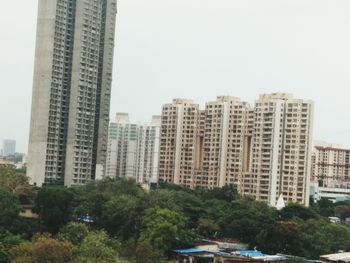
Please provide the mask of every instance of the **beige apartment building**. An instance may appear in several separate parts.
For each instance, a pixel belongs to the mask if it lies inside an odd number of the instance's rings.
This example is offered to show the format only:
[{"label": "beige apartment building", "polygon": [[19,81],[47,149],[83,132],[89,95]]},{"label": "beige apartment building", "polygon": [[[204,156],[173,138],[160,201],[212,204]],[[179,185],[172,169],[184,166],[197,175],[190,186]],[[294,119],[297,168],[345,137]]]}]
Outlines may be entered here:
[{"label": "beige apartment building", "polygon": [[250,195],[261,201],[276,205],[279,196],[283,195],[285,201],[292,201],[308,205],[309,197],[309,186],[311,166],[311,151],[313,112],[313,103],[310,101],[295,99],[289,94],[275,93],[262,95],[253,107],[236,97],[220,96],[214,101],[206,103],[205,110],[200,110],[198,105],[192,101],[184,100],[174,100],[172,104],[168,104],[163,107],[159,175],[160,180],[192,187],[221,187],[228,184],[235,185],[241,194]]},{"label": "beige apartment building", "polygon": [[201,186],[214,187],[222,187],[227,184],[233,184],[239,189],[241,184],[242,173],[248,171],[249,163],[249,158],[246,149],[248,149],[247,124],[247,119],[249,118],[250,108],[247,102],[242,102],[239,98],[226,96],[219,96],[216,101],[208,102],[205,107],[204,135],[201,177]]},{"label": "beige apartment building", "polygon": [[313,183],[318,183],[319,187],[336,188],[350,188],[350,150],[344,148],[340,145],[332,144],[324,142],[315,141],[312,154],[312,170],[311,174]]},{"label": "beige apartment building", "polygon": [[159,158],[159,179],[162,181],[182,185],[193,188],[196,184],[196,173],[199,169],[201,152],[198,147],[200,136],[199,124],[201,119],[201,112],[199,109],[199,105],[194,103],[192,100],[174,99],[172,103],[164,105],[162,111],[162,115]]},{"label": "beige apartment building", "polygon": [[310,173],[311,169],[311,153],[313,122],[313,102],[304,100],[296,99],[290,94],[278,93],[261,95],[254,108],[254,125],[252,146],[251,153],[251,165],[249,173],[245,178],[243,189],[243,194],[254,196],[258,200],[266,202],[271,205],[275,205],[280,195],[282,194],[286,202],[297,202],[308,206],[309,202]]}]

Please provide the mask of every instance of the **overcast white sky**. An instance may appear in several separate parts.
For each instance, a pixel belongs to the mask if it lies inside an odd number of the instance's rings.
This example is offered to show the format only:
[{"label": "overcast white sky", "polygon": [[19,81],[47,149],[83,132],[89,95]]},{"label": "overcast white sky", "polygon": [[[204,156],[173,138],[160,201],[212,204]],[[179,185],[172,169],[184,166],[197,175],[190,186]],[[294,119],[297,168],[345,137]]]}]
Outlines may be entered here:
[{"label": "overcast white sky", "polygon": [[[133,120],[146,121],[150,119],[151,115],[160,113],[161,105],[176,97],[192,98],[200,103],[215,99],[216,95],[234,95],[253,103],[260,93],[280,91],[294,93],[297,97],[314,100],[316,104],[315,117],[315,138],[350,146],[350,123],[349,119],[350,97],[350,0],[119,0],[116,54],[112,98],[111,117],[118,111],[129,112]],[[0,0],[0,140],[7,138],[17,139],[18,150],[26,153],[28,141],[37,5],[37,0],[26,0],[12,1]]]}]

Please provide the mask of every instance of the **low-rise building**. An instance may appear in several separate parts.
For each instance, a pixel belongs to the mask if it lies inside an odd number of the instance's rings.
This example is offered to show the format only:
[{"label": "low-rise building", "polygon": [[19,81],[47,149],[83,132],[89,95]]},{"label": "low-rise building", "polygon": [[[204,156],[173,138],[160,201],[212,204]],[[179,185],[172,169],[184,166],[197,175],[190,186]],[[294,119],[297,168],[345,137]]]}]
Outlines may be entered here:
[{"label": "low-rise building", "polygon": [[350,200],[350,188],[344,188],[326,187],[318,186],[320,185],[316,182],[317,183],[313,182],[312,184],[311,182],[310,194],[311,195],[315,203],[323,198],[327,199],[333,202],[337,202],[341,201]]}]

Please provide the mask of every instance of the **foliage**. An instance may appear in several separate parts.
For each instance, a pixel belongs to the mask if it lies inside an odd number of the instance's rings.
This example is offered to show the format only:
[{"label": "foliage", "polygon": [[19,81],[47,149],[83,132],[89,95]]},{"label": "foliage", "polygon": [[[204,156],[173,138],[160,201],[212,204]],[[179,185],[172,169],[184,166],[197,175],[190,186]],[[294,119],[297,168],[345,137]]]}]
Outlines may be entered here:
[{"label": "foliage", "polygon": [[[308,208],[295,204],[289,204],[281,211],[248,197],[240,197],[233,186],[226,186],[221,189],[191,189],[169,184],[163,184],[148,193],[132,180],[118,178],[89,183],[88,185],[68,188],[61,186],[48,186],[39,190],[35,199],[35,209],[40,215],[41,231],[49,231],[54,237],[46,237],[52,244],[70,244],[70,260],[74,262],[123,262],[128,259],[132,262],[163,262],[168,251],[172,249],[189,247],[194,239],[226,238],[239,240],[267,253],[281,253],[316,259],[322,254],[333,253],[339,250],[350,251],[350,226],[331,224],[327,217],[336,215],[344,220],[350,216],[350,202],[333,203],[324,199]],[[12,238],[23,238],[30,240],[33,233],[38,230],[35,222],[18,218],[19,209],[18,196],[7,188],[0,191],[0,215],[0,225],[10,224],[12,233],[21,235]],[[39,241],[35,238],[30,242],[11,243],[2,239],[0,233],[0,255],[5,263],[9,259],[10,251],[22,248],[32,251]],[[96,218],[94,223],[87,225],[72,222],[76,217],[87,214]],[[50,259],[51,254],[45,255]]]},{"label": "foliage", "polygon": [[146,211],[142,221],[143,228],[141,232],[140,241],[149,242],[153,247],[158,249],[164,252],[170,249],[184,244],[188,244],[192,238],[190,229],[187,228],[187,219],[181,214],[177,212],[168,209],[156,208],[151,208]]},{"label": "foliage", "polygon": [[66,240],[70,242],[74,245],[80,245],[83,241],[88,235],[89,234],[89,230],[87,226],[83,224],[79,223],[71,222],[66,225],[60,229],[60,231],[58,235],[58,239],[62,240]]},{"label": "foliage", "polygon": [[159,263],[163,262],[163,257],[162,252],[158,250],[153,248],[151,244],[147,242],[139,242],[137,245],[135,255],[136,259],[136,263]]},{"label": "foliage", "polygon": [[14,194],[2,188],[0,188],[0,228],[12,229],[12,225],[13,227],[15,220],[16,222],[19,218],[19,214],[21,210],[19,203],[18,197]]},{"label": "foliage", "polygon": [[286,219],[287,220],[295,218],[299,218],[304,220],[315,219],[319,217],[319,215],[313,210],[296,203],[292,203],[290,204],[289,204],[280,211],[280,215],[282,219]]},{"label": "foliage", "polygon": [[52,233],[57,233],[59,229],[71,219],[72,215],[72,204],[74,196],[69,189],[63,187],[53,186],[48,186],[40,189],[37,196],[35,200],[35,207],[34,211],[38,213],[40,217],[44,229]]},{"label": "foliage", "polygon": [[331,201],[325,198],[323,198],[317,202],[317,207],[320,215],[326,217],[334,216],[334,203]]},{"label": "foliage", "polygon": [[26,175],[26,170],[22,169],[16,169],[12,166],[10,166],[0,165],[0,187],[1,187],[16,195],[24,203],[28,203],[33,197],[35,193],[35,189],[31,186],[29,184],[29,179]]},{"label": "foliage", "polygon": [[340,206],[336,206],[334,210],[336,216],[338,216],[341,220],[345,221],[347,219],[345,218],[350,218],[350,206],[344,205],[338,205]]},{"label": "foliage", "polygon": [[15,246],[20,244],[24,242],[24,241],[21,237],[17,235],[13,235],[13,234],[5,230],[0,232],[0,262],[2,262],[6,263],[11,261],[11,257],[10,250]]},{"label": "foliage", "polygon": [[41,263],[65,263],[70,261],[72,257],[73,246],[70,242],[66,241],[59,241],[53,238],[48,234],[35,236],[32,242],[23,243],[15,247],[10,251],[13,257],[12,262],[17,263],[34,263],[32,262]]},{"label": "foliage", "polygon": [[221,230],[221,236],[228,237],[233,237],[250,244],[252,247],[256,245],[256,238],[261,231],[268,228],[272,225],[277,221],[278,215],[276,209],[270,207],[264,203],[254,201],[248,198],[243,198],[235,201],[230,204],[229,208],[223,216],[218,220]]},{"label": "foliage", "polygon": [[116,196],[114,197],[103,205],[103,211],[101,216],[102,222],[102,226],[111,234],[125,240],[129,237],[130,239],[130,233],[135,232],[136,222],[138,215],[137,211],[138,205],[138,200],[136,197],[123,195],[121,196]]},{"label": "foliage", "polygon": [[109,237],[105,232],[101,231],[95,231],[89,233],[84,239],[81,244],[74,252],[74,258],[72,262],[77,263],[112,263],[116,261],[117,255],[116,250],[109,246],[108,241],[109,243]]}]

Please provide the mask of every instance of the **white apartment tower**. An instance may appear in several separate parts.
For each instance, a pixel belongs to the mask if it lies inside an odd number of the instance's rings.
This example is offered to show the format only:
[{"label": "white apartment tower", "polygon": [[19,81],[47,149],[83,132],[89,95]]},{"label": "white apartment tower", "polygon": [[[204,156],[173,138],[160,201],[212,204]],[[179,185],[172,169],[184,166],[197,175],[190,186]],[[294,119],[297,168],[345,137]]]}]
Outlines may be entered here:
[{"label": "white apartment tower", "polygon": [[37,32],[31,118],[31,124],[28,155],[28,168],[27,173],[32,183],[38,185],[54,183],[70,186],[83,184],[95,178],[95,170],[100,170],[105,163],[106,153],[112,73],[117,0],[39,0],[38,11]]},{"label": "white apartment tower", "polygon": [[172,103],[164,105],[162,111],[160,152],[159,161],[159,181],[178,184],[193,188],[196,183],[196,172],[198,172],[199,158],[199,151],[197,151],[197,144],[200,136],[198,136],[199,130],[199,123],[202,115],[198,104],[195,104],[192,100],[180,99],[174,99]]},{"label": "white apartment tower", "polygon": [[130,122],[128,114],[124,113],[117,113],[115,122],[110,123],[107,153],[106,168],[106,176],[112,178],[120,177],[123,178],[134,178],[137,182],[142,183],[154,182],[158,180],[159,136],[160,138],[160,116],[153,116],[150,123],[144,124],[134,123]]}]

